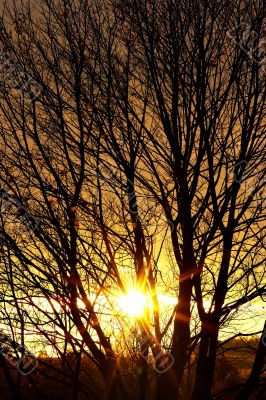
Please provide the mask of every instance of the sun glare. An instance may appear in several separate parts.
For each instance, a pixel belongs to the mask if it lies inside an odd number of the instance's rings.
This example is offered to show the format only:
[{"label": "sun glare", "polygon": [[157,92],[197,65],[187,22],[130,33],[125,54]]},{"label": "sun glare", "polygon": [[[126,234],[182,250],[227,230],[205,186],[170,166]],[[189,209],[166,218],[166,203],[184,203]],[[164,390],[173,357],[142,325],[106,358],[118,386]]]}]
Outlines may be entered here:
[{"label": "sun glare", "polygon": [[126,294],[121,296],[119,300],[119,307],[120,305],[122,311],[126,313],[128,315],[135,318],[143,316],[145,309],[147,306],[147,299],[143,293],[139,291],[131,290]]}]

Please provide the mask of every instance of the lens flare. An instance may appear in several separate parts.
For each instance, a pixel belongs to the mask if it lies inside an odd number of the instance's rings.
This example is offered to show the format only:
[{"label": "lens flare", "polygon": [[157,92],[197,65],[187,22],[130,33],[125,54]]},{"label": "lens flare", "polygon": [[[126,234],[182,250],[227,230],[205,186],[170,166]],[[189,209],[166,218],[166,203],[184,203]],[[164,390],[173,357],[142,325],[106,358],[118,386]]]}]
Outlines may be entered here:
[{"label": "lens flare", "polygon": [[140,317],[144,315],[145,309],[147,306],[147,299],[145,295],[141,291],[131,290],[126,293],[126,294],[121,296],[119,299],[119,306],[121,309],[121,311],[132,317],[136,317],[134,318]]}]

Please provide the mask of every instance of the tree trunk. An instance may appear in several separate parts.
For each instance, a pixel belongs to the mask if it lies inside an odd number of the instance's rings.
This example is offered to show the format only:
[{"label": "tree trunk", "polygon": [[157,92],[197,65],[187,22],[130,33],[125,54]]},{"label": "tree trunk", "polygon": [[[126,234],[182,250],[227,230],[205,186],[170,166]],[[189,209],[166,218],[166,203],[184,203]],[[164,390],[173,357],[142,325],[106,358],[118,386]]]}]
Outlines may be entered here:
[{"label": "tree trunk", "polygon": [[141,355],[139,360],[138,367],[139,379],[138,396],[138,400],[145,400],[147,396],[148,380],[148,365],[147,363],[149,348],[146,344],[145,340],[146,336],[145,329],[144,331],[143,329],[141,339],[142,337],[142,342],[140,348]]},{"label": "tree trunk", "polygon": [[209,400],[211,397],[211,390],[215,368],[216,354],[218,341],[218,337],[219,325],[217,321],[212,321],[211,318],[207,318],[202,325],[201,339],[199,348],[197,365],[195,382],[191,400],[202,400],[200,399]]},{"label": "tree trunk", "polygon": [[143,358],[140,359],[139,368],[139,386],[138,399],[141,400],[146,400],[147,395],[148,381],[148,376],[147,361]]},{"label": "tree trunk", "polygon": [[190,322],[191,314],[190,307],[192,291],[192,281],[190,278],[184,279],[181,274],[179,285],[179,295],[174,324],[173,342],[171,354],[174,358],[174,363],[172,368],[166,373],[158,375],[157,380],[157,400],[163,399],[166,400],[176,400],[178,396],[180,386],[182,379],[187,357],[190,338]]},{"label": "tree trunk", "polygon": [[157,374],[156,391],[156,400],[177,400],[178,398],[178,392],[179,388],[177,383],[175,371],[174,371],[173,367],[163,374]]},{"label": "tree trunk", "polygon": [[174,324],[173,344],[172,349],[172,354],[174,358],[174,367],[178,384],[180,386],[182,379],[186,361],[187,359],[188,350],[190,339],[190,328],[191,310],[190,310],[192,290],[192,282],[191,278],[183,280],[181,277],[180,282],[180,286],[179,293],[178,304],[176,308],[176,314]]}]

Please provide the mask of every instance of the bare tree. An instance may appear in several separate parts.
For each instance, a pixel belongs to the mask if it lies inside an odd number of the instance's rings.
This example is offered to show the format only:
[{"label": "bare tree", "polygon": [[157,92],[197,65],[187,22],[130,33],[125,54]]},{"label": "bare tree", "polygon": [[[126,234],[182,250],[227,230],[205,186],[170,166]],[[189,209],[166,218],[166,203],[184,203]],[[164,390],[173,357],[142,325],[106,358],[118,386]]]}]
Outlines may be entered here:
[{"label": "bare tree", "polygon": [[[258,1],[251,4],[236,1],[233,8],[227,1],[202,3],[149,2],[134,1],[115,4],[123,28],[112,25],[110,47],[102,46],[101,73],[98,85],[111,99],[107,132],[103,137],[102,147],[109,153],[111,148],[113,160],[127,173],[131,170],[131,179],[144,186],[160,206],[171,228],[172,248],[179,271],[178,302],[175,312],[172,351],[175,361],[173,372],[159,377],[158,398],[165,396],[169,388],[169,398],[176,398],[176,388],[181,382],[190,342],[191,301],[195,297],[202,326],[196,378],[193,398],[209,397],[214,369],[220,323],[229,309],[224,304],[235,288],[243,288],[240,299],[233,297],[234,307],[265,293],[264,273],[262,266],[265,237],[263,226],[264,219],[265,151],[262,145],[265,127],[264,48],[264,5]],[[106,131],[106,121],[98,120],[96,125]],[[203,303],[207,297],[212,306],[208,311]],[[140,230],[137,234],[139,241],[143,236]],[[127,147],[129,154],[125,157],[123,152]],[[101,29],[97,25],[96,30],[100,35]]]},{"label": "bare tree", "polygon": [[[107,333],[97,299],[103,296],[112,303],[111,293],[126,293],[129,278],[122,271],[123,263],[139,289],[152,299],[152,309],[147,309],[139,322],[140,341],[138,399],[145,400],[149,384],[149,350],[156,360],[164,348],[175,360],[164,373],[156,372],[157,399],[175,399],[179,395],[185,369],[192,351],[198,343],[197,365],[192,399],[210,398],[220,329],[227,323],[230,313],[241,305],[265,295],[265,272],[262,261],[265,254],[264,210],[265,190],[265,150],[263,143],[265,132],[265,11],[263,1],[226,0],[189,2],[128,0],[68,1],[43,0],[38,10],[23,3],[5,11],[0,37],[2,45],[1,57],[9,69],[1,83],[1,173],[0,177],[8,207],[2,217],[2,233],[5,239],[5,258],[11,251],[10,262],[17,274],[14,300],[22,293],[27,296],[32,293],[31,303],[49,325],[54,317],[57,328],[64,333],[67,345],[89,357],[99,369],[105,384],[103,398],[118,398],[125,395],[112,338]],[[167,293],[171,286],[176,302],[173,312],[165,318],[158,297],[159,292]],[[53,312],[49,316],[34,300],[38,292],[50,305]],[[196,303],[199,326],[193,336],[192,309]],[[72,331],[57,311],[53,301],[59,304],[73,327]],[[28,229],[23,238],[16,229],[17,217]],[[161,267],[159,261],[168,255],[168,265]]]}]

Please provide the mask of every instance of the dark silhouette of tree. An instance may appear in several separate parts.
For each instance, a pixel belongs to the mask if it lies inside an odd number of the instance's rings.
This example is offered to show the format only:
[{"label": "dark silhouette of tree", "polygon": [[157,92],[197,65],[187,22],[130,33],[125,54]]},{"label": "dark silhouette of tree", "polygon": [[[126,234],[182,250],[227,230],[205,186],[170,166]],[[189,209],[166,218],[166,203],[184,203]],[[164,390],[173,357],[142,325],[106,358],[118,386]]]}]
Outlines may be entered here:
[{"label": "dark silhouette of tree", "polygon": [[[153,307],[147,309],[138,322],[140,353],[135,363],[139,372],[137,395],[140,400],[146,399],[150,381],[148,357],[158,358],[167,349],[174,361],[163,373],[154,370],[157,399],[176,399],[181,392],[184,373],[193,350],[197,347],[196,370],[191,400],[210,399],[220,330],[240,306],[265,295],[266,287],[263,260],[265,253],[265,145],[265,7],[262,1],[158,1],[129,0],[63,1],[43,0],[37,8],[26,4],[7,6],[0,34],[3,71],[1,82],[0,127],[1,159],[0,163],[2,194],[1,232],[4,281],[8,288],[8,303],[16,307],[23,329],[34,328],[56,349],[63,365],[67,364],[67,351],[70,347],[79,361],[83,355],[93,362],[105,384],[98,398],[117,399],[130,397],[123,383],[114,342],[115,334],[109,334],[104,315],[113,318],[113,294],[126,292],[130,280],[151,299]],[[170,292],[177,302],[171,313],[165,317],[158,294]],[[77,364],[73,393],[78,397],[79,369]],[[45,298],[50,310],[40,306],[38,299]],[[107,302],[103,308],[98,308],[101,297]],[[53,325],[57,338],[51,336]],[[168,261],[162,266],[162,257]]]}]

